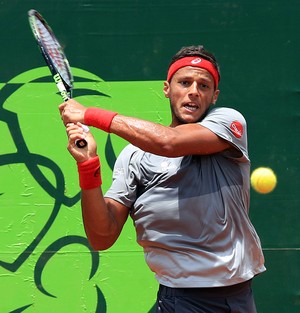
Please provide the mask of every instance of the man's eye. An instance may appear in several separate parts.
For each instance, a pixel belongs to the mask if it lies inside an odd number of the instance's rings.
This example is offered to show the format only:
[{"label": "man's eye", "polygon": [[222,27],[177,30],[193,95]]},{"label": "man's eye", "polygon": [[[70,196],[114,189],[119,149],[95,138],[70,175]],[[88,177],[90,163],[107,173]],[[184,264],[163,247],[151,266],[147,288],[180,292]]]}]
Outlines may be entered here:
[{"label": "man's eye", "polygon": [[186,86],[185,87],[190,85],[191,84],[187,81],[181,81],[180,83],[182,86]]},{"label": "man's eye", "polygon": [[207,89],[210,87],[206,84],[200,84],[200,88],[203,89]]}]

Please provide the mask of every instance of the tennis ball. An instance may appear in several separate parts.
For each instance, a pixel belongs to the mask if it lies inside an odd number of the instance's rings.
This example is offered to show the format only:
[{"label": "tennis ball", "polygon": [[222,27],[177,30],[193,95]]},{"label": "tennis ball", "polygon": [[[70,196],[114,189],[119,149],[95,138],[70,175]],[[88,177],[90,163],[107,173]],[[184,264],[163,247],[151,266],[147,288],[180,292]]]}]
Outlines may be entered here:
[{"label": "tennis ball", "polygon": [[275,174],[272,169],[265,167],[259,167],[253,171],[250,178],[251,184],[251,185],[255,191],[262,194],[266,194],[272,192],[276,186],[277,182],[277,178]]}]

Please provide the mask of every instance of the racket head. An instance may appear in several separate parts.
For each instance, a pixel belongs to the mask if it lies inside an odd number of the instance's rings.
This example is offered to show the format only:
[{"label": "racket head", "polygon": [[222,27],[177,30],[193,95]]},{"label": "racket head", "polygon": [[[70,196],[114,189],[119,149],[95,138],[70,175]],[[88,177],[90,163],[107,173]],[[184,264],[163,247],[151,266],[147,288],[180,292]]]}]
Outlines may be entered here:
[{"label": "racket head", "polygon": [[69,94],[69,98],[71,98],[71,93],[73,86],[73,78],[68,60],[59,42],[55,36],[54,33],[46,21],[38,11],[33,9],[28,11],[29,24],[32,30],[34,36],[40,49],[51,72],[55,80],[55,75],[58,73],[66,90]]},{"label": "racket head", "polygon": [[[46,21],[38,11],[33,9],[28,11],[29,23],[35,38],[43,56],[52,74],[54,80],[57,86],[64,101],[65,101],[72,97],[73,79],[69,63],[61,46],[59,42],[55,36],[52,30]],[[75,143],[78,148],[83,148],[87,146],[87,142],[84,138],[75,142]]]}]

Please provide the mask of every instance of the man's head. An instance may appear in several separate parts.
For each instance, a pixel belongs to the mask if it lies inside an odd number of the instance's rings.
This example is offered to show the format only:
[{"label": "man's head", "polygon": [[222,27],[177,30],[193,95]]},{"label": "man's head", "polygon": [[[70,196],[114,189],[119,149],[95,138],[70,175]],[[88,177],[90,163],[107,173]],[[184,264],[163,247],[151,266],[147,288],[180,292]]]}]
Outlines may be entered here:
[{"label": "man's head", "polygon": [[176,71],[182,67],[187,66],[193,66],[206,69],[210,72],[214,79],[215,85],[215,89],[218,89],[218,84],[220,80],[220,69],[215,57],[212,53],[206,50],[201,44],[197,46],[189,46],[181,48],[172,58],[169,67],[167,81],[170,82],[172,78]]},{"label": "man's head", "polygon": [[172,125],[174,126],[187,123],[194,123],[200,121],[205,115],[210,106],[216,103],[219,94],[218,85],[220,77],[218,66],[214,56],[203,48],[203,46],[192,46],[182,48],[172,59],[168,72],[167,80],[164,83],[164,94],[168,99],[169,97],[172,114]]}]

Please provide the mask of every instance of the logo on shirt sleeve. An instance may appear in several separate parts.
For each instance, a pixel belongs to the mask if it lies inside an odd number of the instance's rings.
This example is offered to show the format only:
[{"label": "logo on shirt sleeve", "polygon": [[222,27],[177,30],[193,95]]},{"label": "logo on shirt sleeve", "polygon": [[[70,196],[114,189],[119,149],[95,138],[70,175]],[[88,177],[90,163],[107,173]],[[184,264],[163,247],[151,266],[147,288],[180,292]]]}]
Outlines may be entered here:
[{"label": "logo on shirt sleeve", "polygon": [[243,134],[243,128],[242,124],[238,121],[233,121],[230,126],[230,128],[236,138],[241,138]]}]

